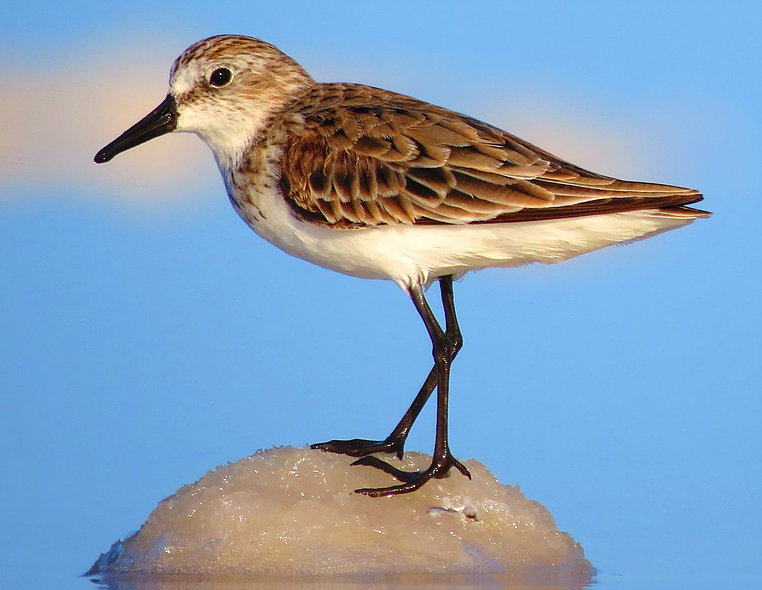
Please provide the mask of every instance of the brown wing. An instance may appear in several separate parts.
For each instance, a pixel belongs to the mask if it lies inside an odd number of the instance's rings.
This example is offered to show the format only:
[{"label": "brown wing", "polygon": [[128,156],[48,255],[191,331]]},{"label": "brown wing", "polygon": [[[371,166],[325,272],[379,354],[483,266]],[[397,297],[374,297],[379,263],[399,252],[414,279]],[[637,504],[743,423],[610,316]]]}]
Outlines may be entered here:
[{"label": "brown wing", "polygon": [[522,221],[626,211],[636,209],[679,208],[674,213],[703,213],[680,206],[702,200],[698,191],[673,186],[623,181],[593,173],[564,161],[508,133],[474,119],[404,96],[365,86],[341,84],[321,84],[291,108],[301,122],[290,127],[281,163],[281,184],[286,197],[298,215],[314,222],[340,227],[430,223],[459,224]]}]

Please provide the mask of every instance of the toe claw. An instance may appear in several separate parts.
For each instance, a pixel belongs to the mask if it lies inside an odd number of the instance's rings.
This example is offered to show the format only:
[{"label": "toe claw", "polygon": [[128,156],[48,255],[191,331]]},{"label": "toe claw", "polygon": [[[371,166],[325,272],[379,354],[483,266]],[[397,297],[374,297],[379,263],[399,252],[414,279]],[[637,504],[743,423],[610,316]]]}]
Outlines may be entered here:
[{"label": "toe claw", "polygon": [[404,438],[392,437],[390,437],[382,441],[369,440],[365,439],[333,440],[310,445],[310,449],[318,449],[327,452],[329,452],[357,457],[361,457],[380,452],[391,453],[395,453],[399,459],[402,459],[404,452]]},{"label": "toe claw", "polygon": [[470,473],[464,465],[449,455],[449,451],[440,460],[434,459],[429,467],[423,471],[409,472],[401,470],[374,456],[365,456],[353,462],[352,465],[367,466],[373,467],[391,475],[403,483],[399,485],[382,488],[364,488],[356,489],[355,493],[361,493],[373,497],[388,496],[406,493],[417,490],[430,479],[446,477],[453,466],[465,476],[471,479]]},{"label": "toe claw", "polygon": [[458,469],[462,474],[462,475],[466,476],[469,480],[472,479],[471,475],[469,471],[461,462],[456,459],[452,458],[452,465]]}]

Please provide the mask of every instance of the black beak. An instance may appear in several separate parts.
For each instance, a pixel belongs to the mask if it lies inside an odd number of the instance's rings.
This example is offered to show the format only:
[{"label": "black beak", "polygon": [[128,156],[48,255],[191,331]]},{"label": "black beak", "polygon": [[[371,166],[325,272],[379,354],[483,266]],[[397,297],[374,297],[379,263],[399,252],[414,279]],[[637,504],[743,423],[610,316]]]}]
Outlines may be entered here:
[{"label": "black beak", "polygon": [[94,159],[96,163],[107,162],[120,153],[157,137],[175,130],[177,125],[177,112],[175,100],[171,95],[167,95],[163,102],[141,120],[127,130],[97,153]]}]

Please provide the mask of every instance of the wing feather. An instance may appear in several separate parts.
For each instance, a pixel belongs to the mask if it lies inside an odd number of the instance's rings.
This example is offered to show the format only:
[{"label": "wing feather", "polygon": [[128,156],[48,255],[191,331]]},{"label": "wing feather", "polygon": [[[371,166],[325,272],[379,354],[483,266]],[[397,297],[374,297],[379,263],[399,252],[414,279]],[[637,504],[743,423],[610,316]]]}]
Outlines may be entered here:
[{"label": "wing feather", "polygon": [[281,160],[281,187],[295,213],[313,222],[339,227],[359,227],[400,224],[456,224],[523,221],[617,212],[638,209],[668,208],[700,212],[682,206],[702,200],[697,191],[681,187],[619,180],[584,170],[486,123],[404,96],[366,86],[343,84],[320,84],[290,107],[286,137]]}]

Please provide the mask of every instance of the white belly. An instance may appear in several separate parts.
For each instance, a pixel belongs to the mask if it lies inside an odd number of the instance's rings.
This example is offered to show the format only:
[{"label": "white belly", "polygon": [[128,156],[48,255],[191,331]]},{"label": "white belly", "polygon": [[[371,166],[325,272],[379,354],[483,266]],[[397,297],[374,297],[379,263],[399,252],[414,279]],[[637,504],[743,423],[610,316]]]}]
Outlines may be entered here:
[{"label": "white belly", "polygon": [[248,196],[231,194],[231,200],[239,214],[257,234],[292,255],[333,270],[361,278],[391,279],[404,289],[416,283],[427,285],[438,277],[490,267],[515,267],[535,262],[556,263],[610,245],[643,238],[688,224],[693,219],[647,210],[540,221],[493,224],[453,225],[408,225],[380,226],[362,229],[334,229],[304,221],[295,216],[277,188],[277,183],[271,182],[254,188],[250,184]]}]

